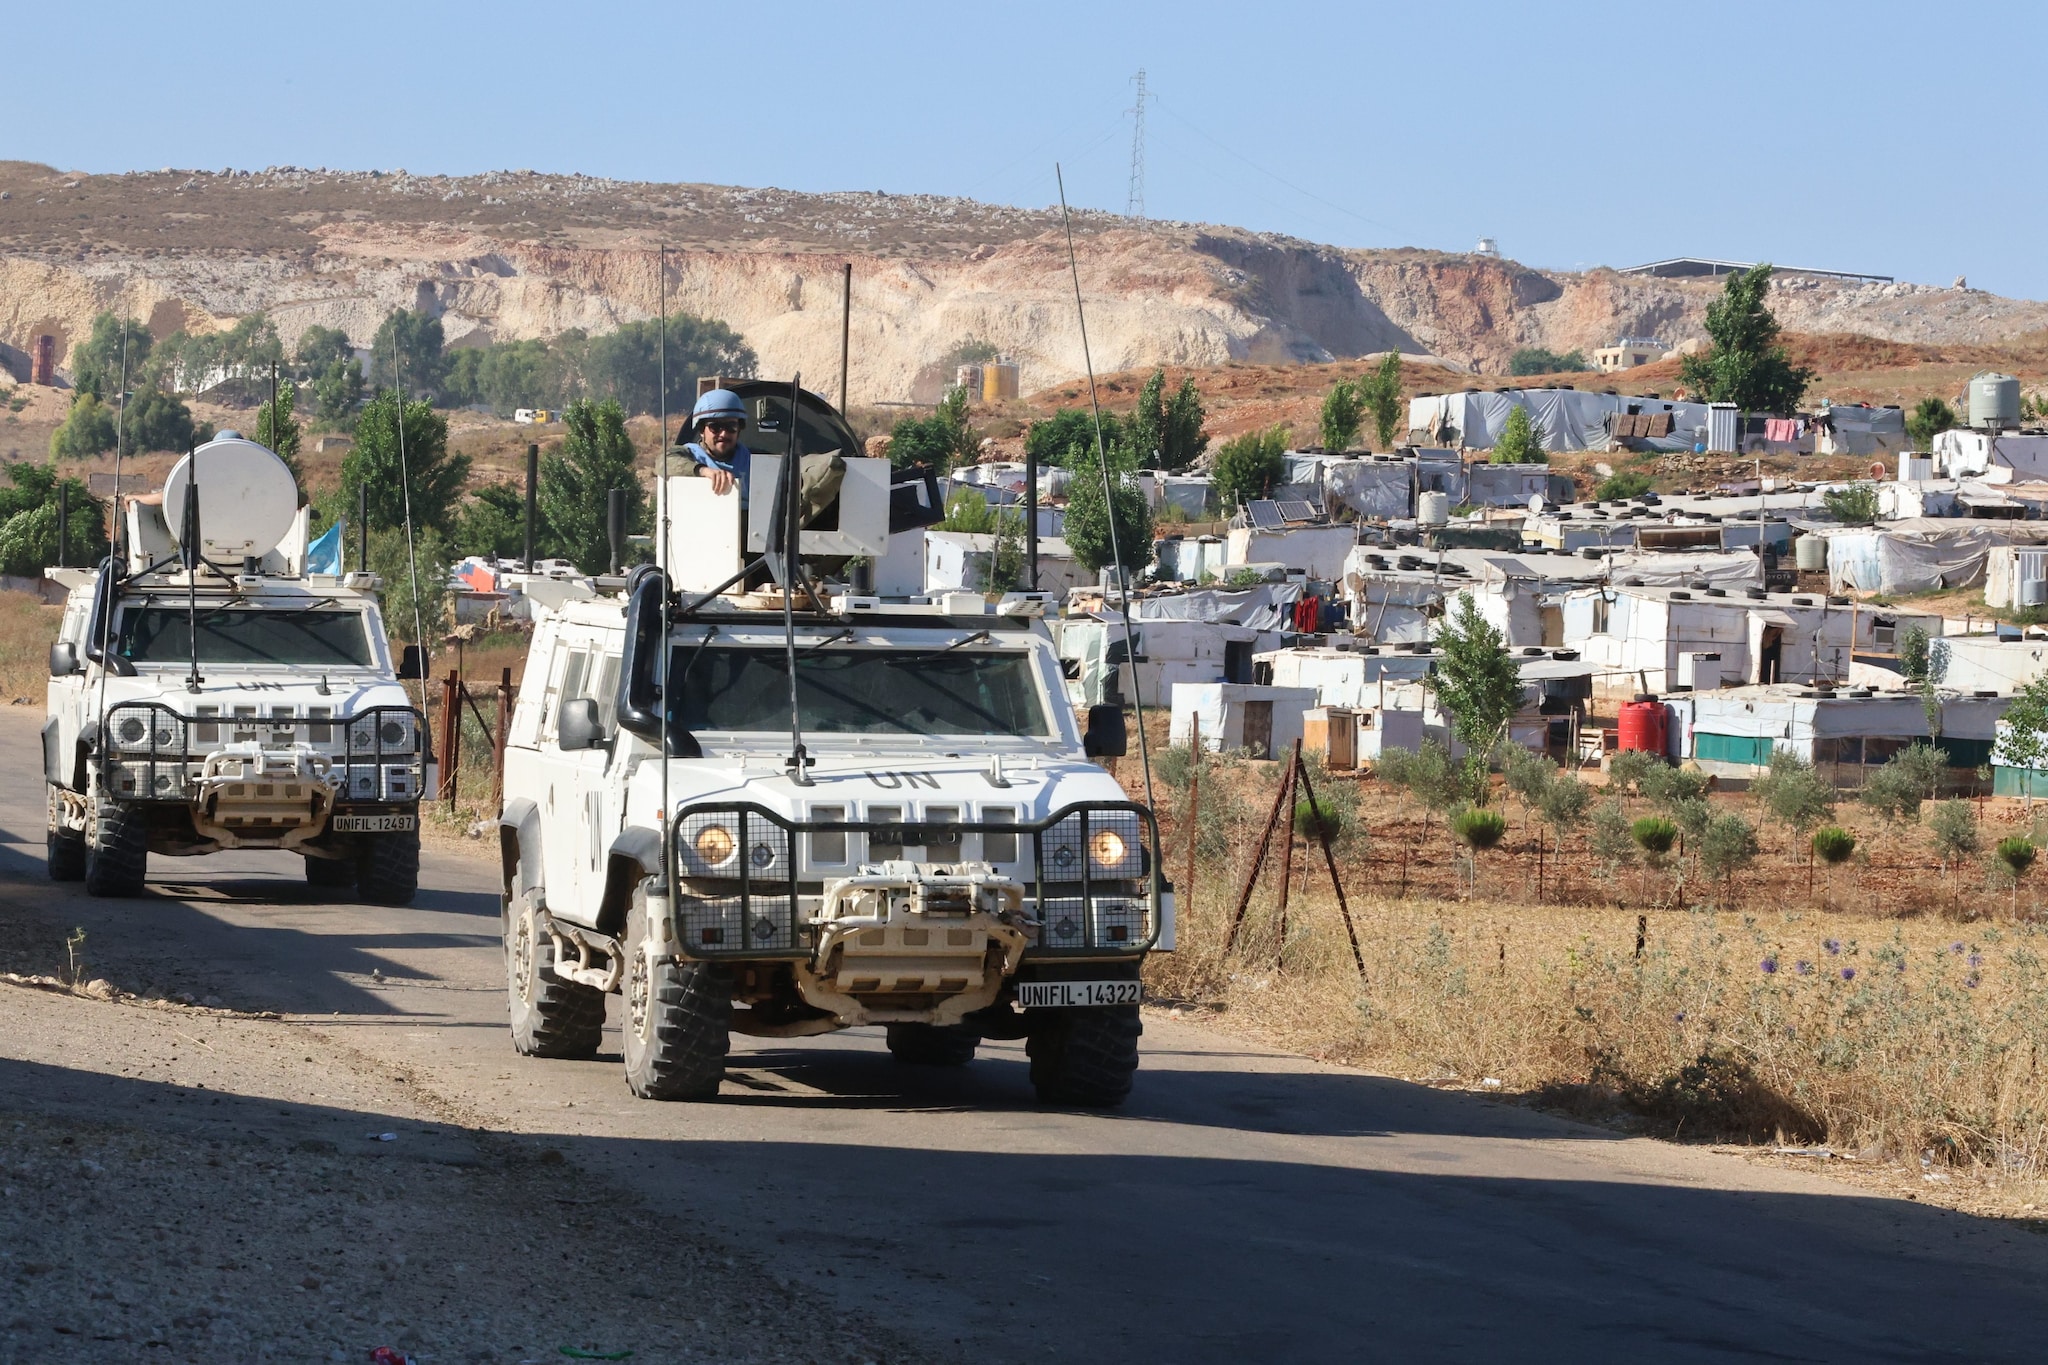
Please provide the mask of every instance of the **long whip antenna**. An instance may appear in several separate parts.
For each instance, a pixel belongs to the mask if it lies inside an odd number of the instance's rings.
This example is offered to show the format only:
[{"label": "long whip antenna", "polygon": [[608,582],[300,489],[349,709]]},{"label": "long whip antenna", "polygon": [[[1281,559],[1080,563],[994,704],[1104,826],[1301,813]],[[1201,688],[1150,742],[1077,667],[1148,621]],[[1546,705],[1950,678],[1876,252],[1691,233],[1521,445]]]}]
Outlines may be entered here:
[{"label": "long whip antenna", "polygon": [[1121,553],[1117,532],[1113,489],[1110,476],[1100,408],[1087,333],[1071,219],[1064,192],[1063,175],[1057,162],[1055,167],[1067,243],[1093,418],[1098,466],[1102,476],[1105,511],[1117,581],[1120,610],[1125,631],[1125,654],[1130,670],[1147,807],[1155,806],[1148,740],[1145,732],[1141,685],[1135,662],[1136,644],[1130,611],[1129,586],[1130,572]]},{"label": "long whip antenna", "polygon": [[106,595],[107,609],[99,624],[100,673],[98,693],[98,732],[104,737],[105,728],[107,676],[110,671],[110,658],[114,583],[120,576],[123,523],[121,500],[121,476],[125,446],[125,411],[128,382],[128,321],[124,318],[122,327],[121,372],[120,390],[117,395],[117,443],[112,500],[113,527],[109,540],[109,551],[102,573],[102,587]]},{"label": "long whip antenna", "polygon": [[420,604],[420,592],[413,520],[410,506],[408,457],[405,438],[404,415],[406,400],[402,374],[402,356],[399,341],[399,327],[393,326],[393,353],[398,449],[401,467],[401,488],[410,584],[409,594],[415,628],[415,643],[422,654],[419,680],[420,712],[424,716],[426,708],[427,677],[431,671],[429,651],[424,636]]},{"label": "long whip antenna", "polygon": [[792,747],[788,764],[794,782],[801,787],[811,785],[808,773],[809,759],[803,742],[798,694],[797,661],[794,632],[793,597],[800,552],[799,471],[801,456],[798,415],[801,396],[800,373],[791,380],[788,441],[781,473],[781,525],[777,528],[783,539],[782,588]]},{"label": "long whip antenna", "polygon": [[659,512],[657,568],[662,584],[663,631],[656,662],[656,688],[661,709],[660,740],[663,880],[672,898],[676,893],[673,862],[675,841],[668,834],[675,828],[670,803],[670,734],[672,718],[668,688],[670,652],[668,618],[670,604],[668,574],[670,543],[668,392],[666,368],[666,243],[658,245],[658,293],[659,305],[658,360],[660,443],[657,500]]}]

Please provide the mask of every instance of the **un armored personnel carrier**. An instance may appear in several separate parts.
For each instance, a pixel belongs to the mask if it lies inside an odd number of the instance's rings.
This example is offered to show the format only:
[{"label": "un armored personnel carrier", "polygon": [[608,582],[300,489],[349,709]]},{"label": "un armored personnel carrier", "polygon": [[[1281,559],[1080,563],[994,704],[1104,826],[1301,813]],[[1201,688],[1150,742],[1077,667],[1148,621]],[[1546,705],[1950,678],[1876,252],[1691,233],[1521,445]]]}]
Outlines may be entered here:
[{"label": "un armored personnel carrier", "polygon": [[126,534],[99,570],[53,570],[70,591],[58,639],[52,646],[43,752],[48,800],[48,871],[53,880],[82,880],[91,895],[126,896],[142,890],[150,855],[193,856],[228,849],[275,849],[302,857],[307,881],[385,904],[408,904],[416,892],[419,859],[418,802],[427,776],[424,728],[399,679],[420,673],[414,646],[393,666],[371,575],[306,572],[308,528],[291,473],[272,451],[226,431],[174,466],[161,500],[120,503]]},{"label": "un armored personnel carrier", "polygon": [[[1049,1104],[1112,1105],[1127,1095],[1137,1063],[1141,962],[1172,941],[1172,909],[1151,812],[1130,800],[1092,755],[1123,752],[1122,711],[1097,707],[1084,734],[1035,600],[992,606],[979,596],[900,604],[844,592],[743,592],[731,584],[748,548],[772,554],[793,407],[806,453],[859,449],[835,412],[815,396],[762,384],[746,389],[753,482],[745,504],[698,477],[666,481],[658,566],[640,568],[619,592],[566,603],[539,619],[512,721],[501,832],[506,957],[513,1043],[526,1055],[590,1058],[598,1049],[607,993],[623,996],[623,1059],[631,1091],[654,1100],[711,1097],[724,1074],[730,1033],[787,1038],[880,1024],[895,1057],[910,1064],[964,1065],[984,1038],[1024,1038],[1038,1095]],[[800,555],[816,560],[887,553],[891,490],[887,461],[847,458],[836,509],[801,535]]]}]

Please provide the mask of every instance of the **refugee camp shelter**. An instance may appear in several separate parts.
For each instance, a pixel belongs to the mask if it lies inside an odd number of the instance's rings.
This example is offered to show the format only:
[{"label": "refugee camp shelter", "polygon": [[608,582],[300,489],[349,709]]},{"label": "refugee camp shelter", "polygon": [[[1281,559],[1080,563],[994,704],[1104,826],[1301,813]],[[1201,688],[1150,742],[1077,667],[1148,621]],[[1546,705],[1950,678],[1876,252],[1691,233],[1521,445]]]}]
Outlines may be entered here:
[{"label": "refugee camp shelter", "polygon": [[[1352,524],[1255,525],[1231,527],[1225,552],[1226,575],[1230,567],[1262,563],[1280,563],[1318,579],[1334,581],[1341,577],[1347,555],[1358,542],[1357,528]],[[1251,509],[1258,509],[1262,504],[1252,503]]]},{"label": "refugee camp shelter", "polygon": [[1826,455],[1883,456],[1908,449],[1910,444],[1905,431],[1903,410],[1895,405],[1875,407],[1863,404],[1824,405],[1813,417],[1816,430],[1815,453]]},{"label": "refugee camp shelter", "polygon": [[[1278,646],[1280,635],[1229,623],[1194,620],[1134,621],[1137,699],[1145,706],[1163,708],[1170,704],[1173,687],[1179,683],[1252,682],[1255,653]],[[1124,627],[1120,615],[1105,613],[1048,622],[1058,653],[1071,676],[1081,704],[1098,704],[1116,696],[1130,698],[1133,673],[1124,646]],[[1115,675],[1114,691],[1108,682],[1112,671]]]},{"label": "refugee camp shelter", "polygon": [[2027,523],[1978,521],[1955,518],[1917,518],[1855,528],[1808,522],[1797,523],[1802,533],[1825,536],[1830,587],[1834,592],[1856,591],[1894,595],[1971,586],[1983,580],[1992,551],[1998,547],[2048,543],[2048,526]]},{"label": "refugee camp shelter", "polygon": [[1201,746],[1208,750],[1244,749],[1259,757],[1274,757],[1287,753],[1295,742],[1303,738],[1305,712],[1319,704],[1311,689],[1219,683],[1180,683],[1173,688],[1169,737],[1174,744],[1191,743],[1199,724]]},{"label": "refugee camp shelter", "polygon": [[[927,529],[924,536],[925,557],[924,592],[931,593],[951,591],[986,592],[999,590],[992,578],[999,538],[995,535]],[[1075,560],[1065,539],[1042,537],[1038,540],[1039,589],[1063,593],[1092,579],[1085,569]],[[1010,541],[1021,565],[1025,548],[1021,536]]]},{"label": "refugee camp shelter", "polygon": [[2048,633],[2036,627],[2023,634],[2015,630],[2011,637],[1999,634],[1949,636],[1930,640],[1930,662],[1943,687],[1965,694],[2015,691],[2048,671]]},{"label": "refugee camp shelter", "polygon": [[1953,479],[1979,477],[1991,481],[2048,479],[2048,432],[2030,431],[1993,432],[1958,427],[1937,434],[1931,442],[1934,474]]},{"label": "refugee camp shelter", "polygon": [[1670,452],[1689,451],[1706,436],[1708,405],[1567,388],[1482,390],[1470,389],[1455,394],[1419,395],[1409,402],[1410,439],[1469,449],[1491,449],[1497,442],[1510,413],[1517,407],[1526,409],[1546,451],[1607,450],[1622,447]]},{"label": "refugee camp shelter", "polygon": [[1839,787],[1860,787],[1871,770],[1914,742],[1929,742],[1943,750],[1960,781],[1991,760],[1997,725],[2011,698],[1941,694],[1938,698],[1939,736],[1930,740],[1927,709],[1917,692],[1876,693],[1866,689],[1840,690],[1766,684],[1664,697],[1669,714],[1670,757],[1694,760],[1709,773],[1752,778],[1768,765],[1772,752],[1784,751],[1810,762]]}]

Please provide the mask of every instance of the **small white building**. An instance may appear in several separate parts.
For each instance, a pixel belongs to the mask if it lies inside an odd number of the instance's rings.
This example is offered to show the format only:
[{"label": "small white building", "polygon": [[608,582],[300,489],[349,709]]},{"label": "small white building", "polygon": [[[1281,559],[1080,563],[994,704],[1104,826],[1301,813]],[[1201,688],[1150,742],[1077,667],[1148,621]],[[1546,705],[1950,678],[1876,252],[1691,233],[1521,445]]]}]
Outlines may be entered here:
[{"label": "small white building", "polygon": [[1229,530],[1224,562],[1229,567],[1278,562],[1320,580],[1335,581],[1342,577],[1346,558],[1357,544],[1357,530],[1353,524],[1305,526],[1273,531],[1238,526]]},{"label": "small white building", "polygon": [[2048,479],[2048,433],[2033,431],[1990,432],[1966,428],[1954,428],[1937,434],[1931,443],[1935,473],[1952,479],[1982,476],[1988,482]]},{"label": "small white building", "polygon": [[[998,538],[991,534],[928,530],[924,534],[924,592],[933,593],[949,591],[992,592],[990,576]],[[1039,589],[1062,592],[1090,581],[1091,577],[1074,558],[1065,539],[1041,537],[1039,543]],[[1021,535],[1014,540],[1020,562],[1025,548]]]},{"label": "small white building", "polygon": [[1926,708],[1918,693],[1878,693],[1865,689],[1843,690],[1780,686],[1751,686],[1665,697],[1670,716],[1671,757],[1696,761],[1705,771],[1750,778],[1765,769],[1773,752],[1785,751],[1812,763],[1837,786],[1859,787],[1871,770],[1914,742],[1932,742],[1945,751],[1951,769],[1970,774],[1990,761],[1999,718],[2010,703],[2010,697],[1963,696],[1944,692],[1938,700],[1940,735],[1931,741]]},{"label": "small white building", "polygon": [[1305,712],[1319,704],[1314,690],[1230,683],[1181,683],[1173,688],[1169,738],[1174,743],[1191,743],[1199,724],[1201,744],[1206,750],[1245,749],[1257,757],[1279,757],[1289,752],[1293,744],[1303,738]]}]

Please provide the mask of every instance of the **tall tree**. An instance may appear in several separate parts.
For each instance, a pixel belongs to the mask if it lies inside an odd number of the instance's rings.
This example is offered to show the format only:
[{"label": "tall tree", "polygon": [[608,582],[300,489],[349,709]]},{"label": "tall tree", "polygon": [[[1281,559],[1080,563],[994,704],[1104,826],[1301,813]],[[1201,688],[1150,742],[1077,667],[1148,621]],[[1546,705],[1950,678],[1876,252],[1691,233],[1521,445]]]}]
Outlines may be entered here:
[{"label": "tall tree", "polygon": [[346,332],[340,329],[312,325],[302,332],[294,348],[295,376],[309,382],[326,371],[334,362],[351,360],[354,355],[353,346]]},{"label": "tall tree", "polygon": [[1489,462],[1497,464],[1548,463],[1548,456],[1542,445],[1540,436],[1526,408],[1517,405],[1510,412],[1490,453]]},{"label": "tall tree", "polygon": [[404,524],[408,494],[414,524],[447,532],[471,468],[468,455],[447,451],[447,422],[423,400],[406,400],[402,410],[403,457],[401,461],[401,409],[396,393],[380,392],[363,410],[356,421],[353,446],[343,461],[342,478],[347,507],[354,508],[358,488],[367,489],[372,527],[385,528]]},{"label": "tall tree", "polygon": [[1933,438],[1941,432],[1954,428],[1957,424],[1957,414],[1941,397],[1930,396],[1921,399],[1905,422],[1906,430],[1915,450],[1930,451]]},{"label": "tall tree", "polygon": [[[1121,443],[1106,451],[1109,471],[1110,497],[1105,499],[1102,463],[1091,449],[1073,462],[1065,524],[1065,537],[1077,561],[1093,571],[1118,562],[1133,576],[1151,563],[1153,556],[1151,509],[1136,478],[1137,456]],[[1114,528],[1115,548],[1112,552],[1112,524]]]},{"label": "tall tree", "polygon": [[1284,477],[1289,428],[1284,424],[1278,424],[1261,431],[1245,433],[1223,443],[1218,452],[1211,478],[1223,507],[1231,511],[1251,500],[1267,497]]},{"label": "tall tree", "polygon": [[323,371],[312,381],[316,416],[321,423],[330,426],[342,426],[350,422],[361,400],[365,388],[360,360],[352,357],[330,360]]},{"label": "tall tree", "polygon": [[[462,505],[453,539],[458,554],[502,558],[516,558],[524,553],[524,494],[520,486],[507,482],[479,485]],[[536,520],[536,557],[550,556],[544,523]]]},{"label": "tall tree", "polygon": [[1780,326],[1765,302],[1773,269],[1769,263],[1729,274],[1723,295],[1709,305],[1704,326],[1713,345],[1706,351],[1682,358],[1680,381],[1703,401],[1735,403],[1744,412],[1789,413],[1795,410],[1814,375],[1813,370],[1793,365],[1779,342]]},{"label": "tall tree", "polygon": [[7,467],[12,487],[0,488],[0,574],[39,578],[47,567],[57,564],[59,486],[68,487],[67,559],[72,567],[93,563],[107,552],[103,506],[88,491],[82,479],[58,477],[54,464],[39,465],[23,460]]},{"label": "tall tree", "polygon": [[1163,462],[1165,415],[1165,370],[1158,367],[1141,388],[1138,401],[1126,424],[1126,439],[1141,467],[1159,467]]},{"label": "tall tree", "polygon": [[130,391],[141,387],[141,380],[153,348],[153,339],[147,328],[138,322],[123,319],[111,312],[103,312],[95,316],[88,339],[73,348],[69,358],[74,391],[92,395],[110,404],[115,400],[122,376],[124,336],[127,344],[126,365]]},{"label": "tall tree", "polygon": [[[1025,434],[1025,449],[1044,467],[1070,467],[1077,459],[1093,450],[1096,443],[1096,431],[1092,411],[1084,408],[1059,409],[1052,417],[1033,422]],[[1122,436],[1122,425],[1114,414],[1104,413],[1104,436],[1105,444],[1115,443]]]},{"label": "tall tree", "polygon": [[304,495],[304,476],[299,460],[301,445],[301,427],[294,414],[296,396],[294,382],[284,377],[280,382],[275,400],[266,400],[258,411],[255,439],[278,455],[285,463],[300,487],[302,500]]},{"label": "tall tree", "polygon": [[636,452],[625,426],[625,414],[618,401],[607,399],[601,402],[578,400],[563,411],[568,434],[561,447],[542,460],[538,501],[554,542],[585,573],[600,573],[609,566],[608,492],[615,487],[627,491],[626,529],[629,533],[646,529],[647,498],[636,471]]},{"label": "tall tree", "polygon": [[[613,397],[629,415],[659,411],[662,330],[656,321],[623,323],[616,331],[577,342],[584,390],[588,395]],[[718,375],[736,378],[752,377],[757,358],[738,333],[721,321],[681,314],[668,319],[666,361],[669,413],[687,413],[693,403],[697,378]]]},{"label": "tall tree", "polygon": [[1192,377],[1188,375],[1182,382],[1166,405],[1161,436],[1161,467],[1171,472],[1188,469],[1202,455],[1207,441],[1204,406]]},{"label": "tall tree", "polygon": [[401,382],[409,396],[437,395],[445,374],[444,332],[441,320],[423,311],[397,309],[387,316],[375,335],[371,348],[369,384],[379,390],[397,387]]},{"label": "tall tree", "polygon": [[1480,614],[1469,591],[1458,594],[1454,612],[1438,626],[1435,641],[1440,656],[1435,666],[1437,699],[1451,715],[1455,735],[1476,755],[1486,755],[1505,732],[1507,724],[1523,704],[1524,694],[1517,667],[1508,650],[1502,633]]},{"label": "tall tree", "polygon": [[1365,418],[1365,399],[1359,385],[1347,380],[1340,380],[1325,397],[1320,410],[1320,443],[1324,450],[1337,454],[1353,448]]},{"label": "tall tree", "polygon": [[1393,449],[1400,430],[1403,413],[1401,355],[1397,350],[1384,353],[1376,370],[1363,387],[1367,408],[1373,420],[1380,450],[1389,451]]}]

